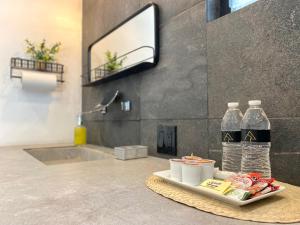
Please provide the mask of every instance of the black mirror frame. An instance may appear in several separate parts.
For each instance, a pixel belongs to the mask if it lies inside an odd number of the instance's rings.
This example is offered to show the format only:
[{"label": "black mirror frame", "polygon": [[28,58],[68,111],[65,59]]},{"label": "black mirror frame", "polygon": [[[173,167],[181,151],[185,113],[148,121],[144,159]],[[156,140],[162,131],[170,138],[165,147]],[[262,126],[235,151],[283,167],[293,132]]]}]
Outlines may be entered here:
[{"label": "black mirror frame", "polygon": [[[158,64],[159,60],[160,49],[159,40],[159,8],[157,4],[153,3],[150,3],[140,9],[132,15],[104,35],[99,38],[91,44],[88,48],[88,82],[87,84],[83,84],[83,86],[94,86],[108,81],[113,80],[136,73],[155,67]],[[147,62],[142,62],[139,64],[116,73],[112,75],[98,80],[92,81],[91,80],[91,48],[102,39],[104,38],[123,25],[127,22],[135,17],[150,7],[154,7],[154,18],[155,20],[154,24],[155,34],[155,47],[154,52],[153,63]]]}]

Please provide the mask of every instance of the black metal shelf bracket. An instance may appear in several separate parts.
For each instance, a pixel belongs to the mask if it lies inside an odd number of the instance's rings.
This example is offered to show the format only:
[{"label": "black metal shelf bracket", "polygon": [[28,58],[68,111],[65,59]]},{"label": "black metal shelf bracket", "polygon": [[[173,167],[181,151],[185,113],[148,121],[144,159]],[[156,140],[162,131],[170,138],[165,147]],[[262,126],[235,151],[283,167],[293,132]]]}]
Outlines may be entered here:
[{"label": "black metal shelf bracket", "polygon": [[64,65],[56,63],[47,62],[32,60],[20,58],[16,57],[18,58],[11,58],[10,67],[10,78],[13,78],[22,79],[22,76],[14,74],[14,70],[26,70],[44,72],[52,73],[56,73],[57,75],[57,82],[62,83],[64,82],[63,76],[64,70]]}]

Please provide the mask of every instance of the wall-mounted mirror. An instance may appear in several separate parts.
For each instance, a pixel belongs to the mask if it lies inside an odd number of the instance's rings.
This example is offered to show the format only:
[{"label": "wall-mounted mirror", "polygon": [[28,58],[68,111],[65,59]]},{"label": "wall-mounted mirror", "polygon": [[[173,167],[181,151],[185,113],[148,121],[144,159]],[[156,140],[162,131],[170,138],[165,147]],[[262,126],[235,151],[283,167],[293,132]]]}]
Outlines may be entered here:
[{"label": "wall-mounted mirror", "polygon": [[154,4],[148,4],[129,18],[105,35],[89,46],[88,54],[89,56],[89,85],[98,84],[105,80],[110,80],[114,78],[138,72],[152,67],[156,65],[159,59],[159,48],[158,25],[158,7]]}]

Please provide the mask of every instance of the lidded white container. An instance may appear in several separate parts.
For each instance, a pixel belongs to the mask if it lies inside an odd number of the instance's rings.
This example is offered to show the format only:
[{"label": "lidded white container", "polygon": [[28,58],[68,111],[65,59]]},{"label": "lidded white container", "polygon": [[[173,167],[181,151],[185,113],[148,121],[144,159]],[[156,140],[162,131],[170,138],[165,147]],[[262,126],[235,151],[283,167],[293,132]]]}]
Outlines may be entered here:
[{"label": "lidded white container", "polygon": [[114,154],[116,158],[116,159],[125,160],[132,159],[143,158],[148,156],[148,146],[134,145],[132,146],[125,146],[115,147],[114,150]]},{"label": "lidded white container", "polygon": [[182,182],[191,185],[195,186],[199,185],[204,181],[207,179],[212,179],[214,174],[214,167],[215,161],[213,160],[201,159],[203,160],[185,160],[182,164]]},{"label": "lidded white container", "polygon": [[185,160],[179,159],[171,159],[169,160],[170,164],[170,170],[171,178],[174,180],[181,182],[182,180],[182,165],[184,161]]}]

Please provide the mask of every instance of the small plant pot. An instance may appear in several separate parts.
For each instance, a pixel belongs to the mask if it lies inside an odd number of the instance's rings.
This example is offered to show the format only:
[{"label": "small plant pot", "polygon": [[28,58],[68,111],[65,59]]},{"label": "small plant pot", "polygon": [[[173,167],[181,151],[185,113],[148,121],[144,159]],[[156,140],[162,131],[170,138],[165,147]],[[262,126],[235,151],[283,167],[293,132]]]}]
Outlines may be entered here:
[{"label": "small plant pot", "polygon": [[47,70],[46,69],[46,62],[40,61],[36,61],[35,65],[35,69],[43,71]]}]

